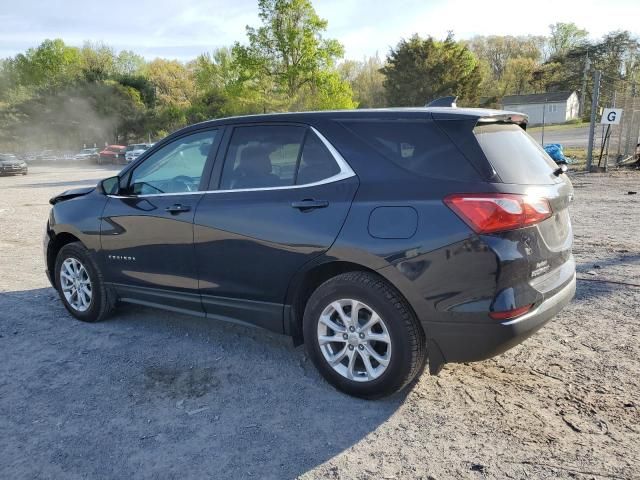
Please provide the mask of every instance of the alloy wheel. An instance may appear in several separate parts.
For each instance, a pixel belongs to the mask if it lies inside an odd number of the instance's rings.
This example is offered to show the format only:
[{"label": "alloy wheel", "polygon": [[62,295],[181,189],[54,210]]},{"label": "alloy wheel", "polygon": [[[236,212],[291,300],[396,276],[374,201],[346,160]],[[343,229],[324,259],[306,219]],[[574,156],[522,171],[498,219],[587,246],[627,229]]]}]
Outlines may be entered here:
[{"label": "alloy wheel", "polygon": [[381,317],[370,307],[362,302],[352,299],[341,299],[330,303],[323,311],[318,322],[317,333],[317,339],[324,358],[333,369],[342,376],[353,381],[364,382],[374,380],[382,375],[387,368],[391,359],[392,349],[391,339],[386,325]]},{"label": "alloy wheel", "polygon": [[70,257],[64,260],[60,268],[60,279],[61,289],[68,304],[76,311],[81,312],[88,310],[91,304],[92,296],[92,284],[87,269],[78,259]]}]

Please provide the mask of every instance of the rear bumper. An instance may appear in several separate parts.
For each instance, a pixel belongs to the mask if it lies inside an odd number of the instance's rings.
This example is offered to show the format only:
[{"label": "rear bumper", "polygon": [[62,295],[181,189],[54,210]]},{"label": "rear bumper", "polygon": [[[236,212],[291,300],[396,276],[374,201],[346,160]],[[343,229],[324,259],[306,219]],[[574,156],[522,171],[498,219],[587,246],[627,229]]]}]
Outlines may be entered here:
[{"label": "rear bumper", "polygon": [[575,272],[570,281],[552,296],[548,298],[532,311],[515,319],[498,323],[488,323],[429,322],[426,326],[429,336],[429,346],[431,350],[429,354],[431,373],[436,373],[444,363],[455,363],[477,361],[493,357],[500,354],[522,342],[538,330],[564,308],[575,295],[576,283]]}]

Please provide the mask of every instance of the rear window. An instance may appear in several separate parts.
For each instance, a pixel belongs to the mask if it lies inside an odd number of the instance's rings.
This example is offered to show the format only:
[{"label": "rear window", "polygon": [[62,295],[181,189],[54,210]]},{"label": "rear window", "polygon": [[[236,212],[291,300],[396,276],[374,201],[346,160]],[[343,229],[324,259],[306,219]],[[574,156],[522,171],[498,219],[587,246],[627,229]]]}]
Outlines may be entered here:
[{"label": "rear window", "polygon": [[413,173],[423,176],[460,180],[475,180],[479,179],[479,174],[444,133],[431,121],[407,120],[352,120],[340,122],[348,129],[370,145],[382,155],[397,165]]},{"label": "rear window", "polygon": [[523,184],[548,184],[555,183],[557,177],[552,174],[558,167],[537,142],[517,125],[494,124],[475,126],[474,133],[487,159],[491,164],[504,183]]}]

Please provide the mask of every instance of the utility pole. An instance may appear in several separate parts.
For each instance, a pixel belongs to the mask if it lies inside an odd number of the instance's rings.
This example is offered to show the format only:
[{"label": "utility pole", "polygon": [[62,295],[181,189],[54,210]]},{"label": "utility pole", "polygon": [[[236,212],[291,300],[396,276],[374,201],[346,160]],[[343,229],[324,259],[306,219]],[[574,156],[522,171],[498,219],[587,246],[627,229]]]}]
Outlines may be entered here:
[{"label": "utility pole", "polygon": [[547,106],[547,98],[545,97],[543,105],[542,118],[542,125],[541,140],[541,144],[543,148],[544,146],[544,141],[545,121],[545,113]]},{"label": "utility pole", "polygon": [[[631,104],[627,114],[627,131],[626,138],[624,155],[634,155],[636,150],[636,146],[638,142],[638,131],[634,132],[634,120],[636,112],[635,108],[637,93],[637,85],[634,81],[631,86]],[[622,124],[619,128],[623,128]]]},{"label": "utility pole", "polygon": [[586,167],[587,173],[591,171],[593,155],[593,149],[596,119],[596,112],[598,104],[600,86],[601,72],[597,70],[594,73],[594,84],[592,96],[591,117],[590,122],[588,146],[587,157],[587,163]]},{"label": "utility pole", "polygon": [[585,57],[585,62],[583,76],[583,80],[581,94],[581,98],[579,108],[579,116],[581,119],[584,114],[584,107],[586,99],[586,89],[588,73],[590,67],[590,63],[588,55],[588,50]]}]

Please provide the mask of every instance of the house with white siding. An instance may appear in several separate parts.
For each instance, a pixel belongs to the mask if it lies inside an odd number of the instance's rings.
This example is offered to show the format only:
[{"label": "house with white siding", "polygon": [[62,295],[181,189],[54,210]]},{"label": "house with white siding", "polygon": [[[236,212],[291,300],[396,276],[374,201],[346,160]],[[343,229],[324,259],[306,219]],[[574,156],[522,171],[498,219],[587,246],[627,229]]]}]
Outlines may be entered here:
[{"label": "house with white siding", "polygon": [[524,113],[529,116],[529,125],[543,124],[543,117],[545,124],[563,123],[570,120],[578,118],[579,112],[579,100],[575,91],[572,92],[550,92],[538,94],[518,95],[505,96],[502,101],[502,108],[506,110]]}]

